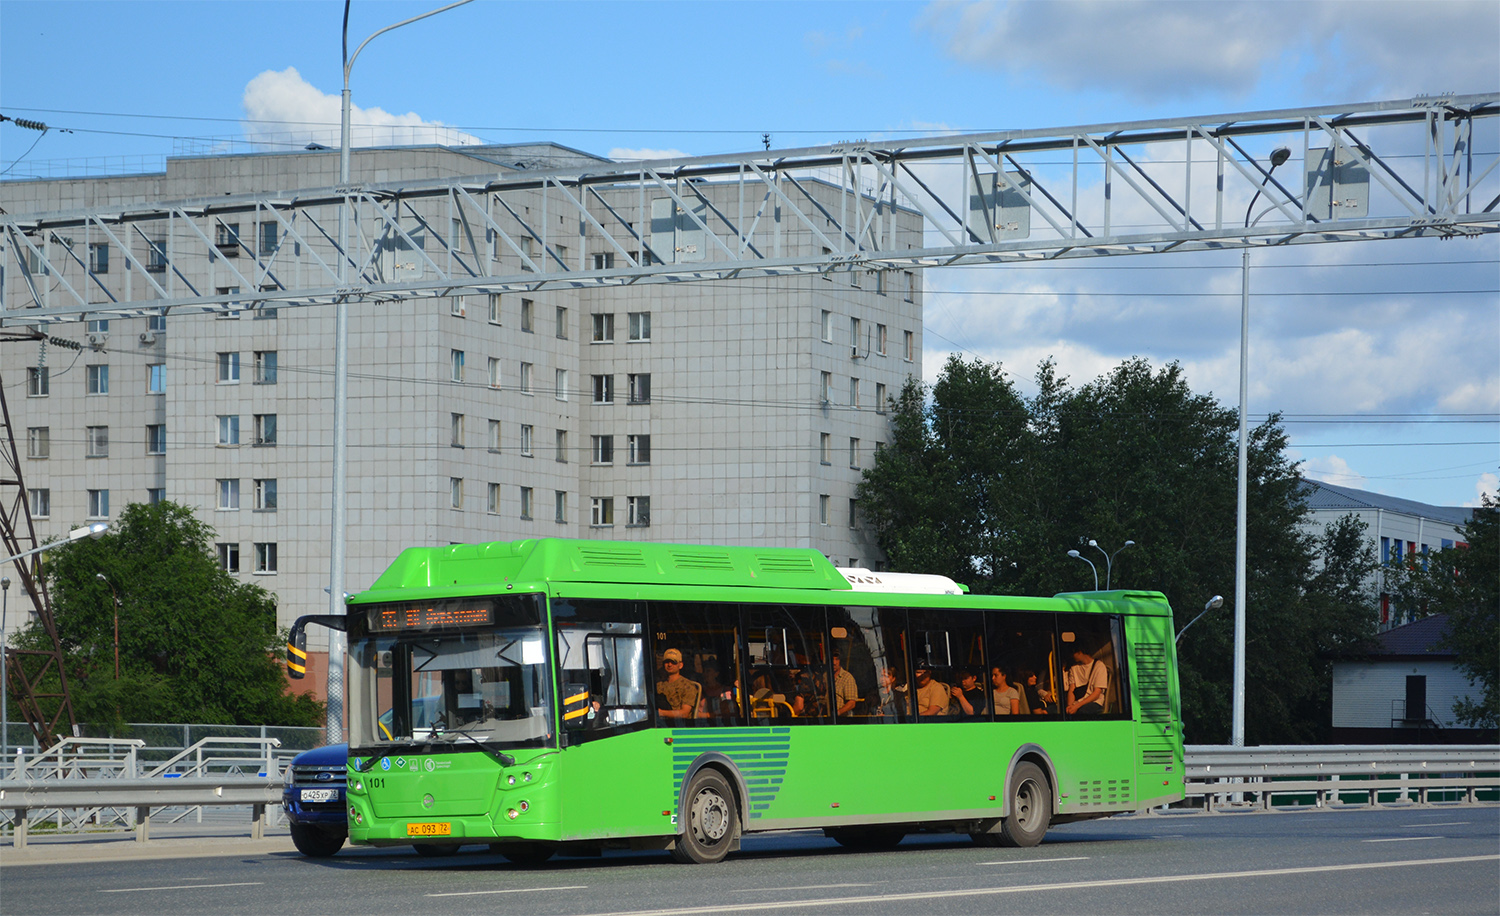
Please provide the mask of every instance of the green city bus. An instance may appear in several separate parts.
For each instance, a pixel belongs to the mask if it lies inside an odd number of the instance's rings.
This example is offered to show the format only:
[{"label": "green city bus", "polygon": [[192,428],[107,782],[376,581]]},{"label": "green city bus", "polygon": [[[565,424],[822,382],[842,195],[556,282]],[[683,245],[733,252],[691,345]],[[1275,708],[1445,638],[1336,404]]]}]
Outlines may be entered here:
[{"label": "green city bus", "polygon": [[293,628],[292,657],[305,660],[305,627],[313,622],[345,629],[348,635],[349,837],[374,847],[415,844],[433,855],[482,842],[515,861],[536,863],[556,854],[596,854],[609,847],[666,849],[683,862],[718,862],[749,832],[817,828],[849,848],[887,848],[915,832],[962,832],[984,845],[1034,846],[1051,824],[1149,808],[1183,798],[1183,753],[1170,607],[1160,593],[1120,591],[1065,594],[1050,598],[973,596],[947,578],[837,568],[815,550],[544,539],[406,549],[368,591],[349,598],[347,617],[302,617]]}]

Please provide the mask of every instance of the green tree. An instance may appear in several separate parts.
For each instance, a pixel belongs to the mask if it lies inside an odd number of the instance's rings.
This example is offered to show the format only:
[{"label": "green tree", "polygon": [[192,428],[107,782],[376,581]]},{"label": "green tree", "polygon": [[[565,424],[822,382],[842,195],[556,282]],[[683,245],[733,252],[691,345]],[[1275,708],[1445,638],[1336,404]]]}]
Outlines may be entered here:
[{"label": "green tree", "polygon": [[[307,695],[291,696],[276,654],[285,641],[277,627],[274,597],[260,586],[240,582],[221,568],[212,552],[214,531],[183,506],[166,501],[153,505],[131,504],[105,536],[59,548],[50,554],[47,568],[55,618],[76,713],[82,721],[116,730],[124,722],[185,722],[316,726],[322,722],[324,707]],[[45,646],[46,633],[34,624],[17,639],[21,645]],[[118,599],[119,678],[115,678],[115,595]]]},{"label": "green tree", "polygon": [[[1145,359],[1132,359],[1076,389],[1046,361],[1037,369],[1035,397],[1022,399],[997,365],[951,359],[931,389],[910,380],[894,406],[892,446],[880,451],[860,487],[861,507],[894,569],[950,575],[977,593],[1045,594],[1093,588],[1092,571],[1066,553],[1074,547],[1098,565],[1102,586],[1109,564],[1090,539],[1112,554],[1130,539],[1136,545],[1114,556],[1113,585],[1165,592],[1184,626],[1212,594],[1233,592],[1237,414],[1209,397],[1192,393],[1177,363],[1154,369]],[[1252,431],[1249,444],[1246,737],[1252,743],[1316,741],[1328,726],[1330,651],[1365,636],[1374,619],[1371,598],[1348,586],[1369,572],[1347,548],[1350,530],[1323,533],[1341,548],[1318,572],[1318,539],[1303,532],[1306,510],[1298,467],[1286,457],[1286,435],[1275,415]],[[1230,734],[1233,607],[1200,621],[1181,646],[1181,680],[1187,732],[1194,741],[1226,741]]]},{"label": "green tree", "polygon": [[1447,613],[1450,622],[1441,646],[1455,652],[1458,667],[1480,691],[1478,699],[1459,699],[1452,710],[1458,719],[1472,728],[1496,728],[1500,723],[1500,492],[1493,497],[1484,494],[1481,505],[1461,530],[1466,544],[1438,550],[1425,559],[1413,556],[1404,568],[1390,572],[1388,580],[1398,606],[1417,609],[1424,614]]}]

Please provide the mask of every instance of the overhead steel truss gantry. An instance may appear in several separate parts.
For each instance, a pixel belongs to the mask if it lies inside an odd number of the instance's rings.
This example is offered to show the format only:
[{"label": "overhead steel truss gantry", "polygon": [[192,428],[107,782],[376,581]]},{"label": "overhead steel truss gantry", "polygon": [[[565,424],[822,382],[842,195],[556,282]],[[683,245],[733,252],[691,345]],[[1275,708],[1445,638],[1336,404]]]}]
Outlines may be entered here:
[{"label": "overhead steel truss gantry", "polygon": [[[550,169],[501,164],[487,175],[213,197],[63,212],[0,214],[1,326],[100,318],[384,301],[408,298],[921,268],[1431,236],[1451,237],[1500,231],[1500,92],[1237,114],[824,146],[728,155]],[[919,241],[895,231],[897,209],[921,214],[925,229]],[[1271,175],[1267,159],[1272,146],[1286,146],[1302,168]],[[347,203],[353,214],[353,240],[341,251],[337,211]],[[124,278],[105,276],[96,252],[105,248],[123,260]],[[1259,192],[1263,213],[1244,212]],[[352,280],[339,282],[341,257]]]}]

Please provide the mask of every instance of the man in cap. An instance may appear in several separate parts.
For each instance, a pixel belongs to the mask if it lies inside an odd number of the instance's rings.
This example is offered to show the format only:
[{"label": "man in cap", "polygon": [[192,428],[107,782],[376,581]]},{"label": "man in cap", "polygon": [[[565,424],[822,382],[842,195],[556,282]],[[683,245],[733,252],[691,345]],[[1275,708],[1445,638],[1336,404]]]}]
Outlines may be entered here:
[{"label": "man in cap", "polygon": [[914,666],[914,671],[917,688],[917,703],[918,711],[921,716],[947,716],[950,704],[950,691],[948,686],[932,679],[930,664],[924,659],[918,659]]},{"label": "man in cap", "polygon": [[662,666],[666,676],[657,683],[657,705],[658,713],[662,718],[691,720],[695,717],[702,691],[700,684],[682,675],[683,659],[681,652],[675,648],[668,648],[663,655]]}]

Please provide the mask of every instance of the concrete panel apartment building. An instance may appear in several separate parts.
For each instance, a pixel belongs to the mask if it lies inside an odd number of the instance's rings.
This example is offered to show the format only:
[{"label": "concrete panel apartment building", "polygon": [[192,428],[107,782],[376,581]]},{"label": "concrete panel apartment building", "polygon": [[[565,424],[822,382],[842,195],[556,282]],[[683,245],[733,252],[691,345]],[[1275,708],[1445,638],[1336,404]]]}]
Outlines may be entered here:
[{"label": "concrete panel apartment building", "polygon": [[[366,587],[404,547],[550,536],[816,548],[838,564],[879,568],[882,556],[858,516],[854,488],[889,432],[885,403],[921,365],[921,281],[914,271],[856,271],[794,277],[422,298],[350,306],[347,583],[350,591]],[[37,240],[54,264],[75,263],[72,286],[85,289],[84,262],[116,296],[147,281],[116,249],[119,240],[159,279],[210,294],[245,295],[245,309],[218,314],[178,313],[50,325],[45,331],[82,349],[11,339],[0,345],[0,367],[36,536],[54,538],[87,521],[116,519],[126,504],[166,498],[192,507],[214,530],[221,564],[276,593],[281,624],[327,609],[332,439],[334,308],[264,308],[226,267],[254,264],[240,252],[289,244],[273,220],[248,219],[219,229],[219,257],[201,259],[196,276],[176,276],[153,261],[152,246],[171,240],[85,230]],[[0,182],[0,206],[17,215],[336,185],[336,151],[170,158],[164,174]],[[354,182],[387,183],[528,169],[577,167],[604,161],[558,145],[356,149],[351,165]],[[522,260],[484,232],[453,222],[450,230],[492,276],[517,273]],[[25,276],[12,265],[3,278],[7,310],[31,302]],[[923,228],[919,213],[896,209],[896,233],[918,248]],[[585,251],[562,256],[610,267],[611,251],[584,232]],[[440,199],[420,203],[427,227],[451,225]],[[786,245],[817,245],[804,226],[780,226]],[[422,269],[397,247],[382,268],[395,273]],[[246,274],[261,289],[290,287],[298,278]],[[709,183],[697,187],[711,201],[734,190]],[[811,182],[813,195],[838,189]]]}]

